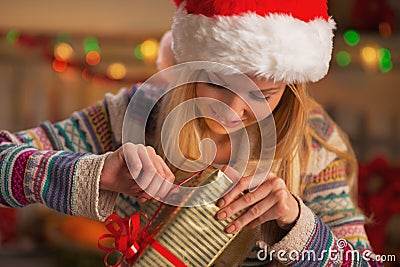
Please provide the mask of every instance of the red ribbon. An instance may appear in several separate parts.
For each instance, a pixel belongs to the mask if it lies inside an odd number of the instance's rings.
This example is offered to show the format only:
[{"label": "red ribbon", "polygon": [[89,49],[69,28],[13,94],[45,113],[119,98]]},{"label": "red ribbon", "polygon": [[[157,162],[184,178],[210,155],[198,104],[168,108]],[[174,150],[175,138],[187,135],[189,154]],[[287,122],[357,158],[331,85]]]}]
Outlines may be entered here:
[{"label": "red ribbon", "polygon": [[[125,260],[128,264],[130,266],[136,261],[139,255],[139,251],[143,251],[149,244],[152,247],[175,266],[180,267],[187,267],[184,263],[158,242],[154,238],[147,230],[150,224],[147,218],[147,214],[143,212],[139,212],[132,215],[128,218],[121,218],[114,214],[112,214],[105,220],[105,226],[111,233],[101,235],[98,240],[98,247],[102,250],[107,252],[104,261],[105,265],[109,267],[117,267]],[[109,264],[108,259],[113,252],[118,252],[122,255],[116,264]],[[114,247],[107,247],[101,244],[101,240],[112,238],[114,239]],[[144,216],[146,222],[143,227],[140,223],[140,216]]]},{"label": "red ribbon", "polygon": [[[139,251],[144,251],[147,246],[149,245],[161,254],[165,258],[177,267],[187,267],[184,263],[156,240],[154,239],[154,235],[149,232],[149,228],[165,203],[161,203],[150,220],[145,212],[139,212],[132,215],[128,218],[124,218],[122,219],[115,214],[108,216],[105,222],[105,227],[109,230],[111,234],[104,234],[99,237],[98,244],[99,249],[108,252],[104,258],[104,262],[107,267],[116,267],[125,260],[131,267],[136,261],[140,254]],[[108,259],[111,254],[116,251],[121,253],[121,257],[118,262],[112,265],[108,264]],[[195,177],[201,174],[204,171],[202,170],[193,174],[176,184],[178,186],[183,184]],[[102,245],[100,241],[114,237],[114,247],[107,247]],[[142,215],[145,219],[145,224],[143,227],[139,222]]]}]

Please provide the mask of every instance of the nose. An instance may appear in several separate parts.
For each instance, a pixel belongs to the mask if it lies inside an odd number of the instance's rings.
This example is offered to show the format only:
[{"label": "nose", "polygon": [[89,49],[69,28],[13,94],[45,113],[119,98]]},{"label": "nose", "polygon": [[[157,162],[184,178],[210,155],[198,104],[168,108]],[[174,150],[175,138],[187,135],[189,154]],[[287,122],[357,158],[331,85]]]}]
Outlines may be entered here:
[{"label": "nose", "polygon": [[245,114],[247,107],[246,103],[245,103],[241,97],[236,94],[232,93],[231,93],[229,98],[228,99],[228,103],[229,107],[237,114],[234,116],[238,116],[241,120],[245,115]]}]

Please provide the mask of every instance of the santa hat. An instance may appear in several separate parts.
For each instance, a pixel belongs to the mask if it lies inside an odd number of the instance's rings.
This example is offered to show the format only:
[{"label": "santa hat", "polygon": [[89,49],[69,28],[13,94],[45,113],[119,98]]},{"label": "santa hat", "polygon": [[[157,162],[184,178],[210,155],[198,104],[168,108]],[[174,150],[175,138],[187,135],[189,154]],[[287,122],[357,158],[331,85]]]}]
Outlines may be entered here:
[{"label": "santa hat", "polygon": [[327,0],[201,0],[174,0],[178,8],[174,15],[172,30],[173,42],[172,47],[177,63],[192,61],[208,61],[222,63],[237,69],[250,76],[270,79],[291,83],[316,82],[327,74],[331,57],[333,32],[335,28],[335,21],[327,14]]}]

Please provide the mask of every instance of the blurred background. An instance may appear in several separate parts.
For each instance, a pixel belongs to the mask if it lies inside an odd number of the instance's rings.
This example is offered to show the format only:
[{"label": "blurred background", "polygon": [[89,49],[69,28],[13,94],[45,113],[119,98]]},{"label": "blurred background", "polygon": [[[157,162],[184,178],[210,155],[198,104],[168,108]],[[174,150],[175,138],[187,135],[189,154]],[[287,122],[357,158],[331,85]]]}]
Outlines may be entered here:
[{"label": "blurred background", "polygon": [[[0,129],[15,131],[35,126],[44,120],[55,121],[65,118],[74,111],[87,106],[102,98],[106,92],[116,92],[122,87],[128,87],[133,83],[144,80],[156,72],[155,63],[159,40],[164,32],[170,28],[172,15],[175,9],[171,1],[147,0],[114,0],[58,1],[44,0],[32,1],[24,0],[4,1],[0,2]],[[367,229],[371,243],[377,253],[395,255],[400,258],[400,135],[400,0],[335,0],[329,2],[330,12],[337,23],[330,73],[321,81],[309,86],[312,94],[348,134],[356,152],[360,164],[359,185],[359,204],[372,220]],[[90,220],[63,216],[40,206],[32,206],[20,210],[0,209],[0,265],[13,264],[19,266],[102,266],[102,255],[97,248],[97,237],[106,231],[101,224]],[[400,266],[398,262],[388,262],[385,266]]]}]

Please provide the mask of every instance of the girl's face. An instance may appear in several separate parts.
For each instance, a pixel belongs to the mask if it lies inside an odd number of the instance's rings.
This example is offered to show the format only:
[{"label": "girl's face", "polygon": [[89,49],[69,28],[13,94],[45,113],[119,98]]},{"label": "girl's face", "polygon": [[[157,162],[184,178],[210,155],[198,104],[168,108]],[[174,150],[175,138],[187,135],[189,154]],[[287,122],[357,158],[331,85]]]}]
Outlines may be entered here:
[{"label": "girl's face", "polygon": [[[211,131],[216,134],[226,134],[234,132],[242,128],[253,124],[269,115],[277,106],[284,92],[286,85],[283,81],[275,83],[271,80],[262,80],[254,78],[250,78],[256,86],[252,85],[251,82],[243,82],[243,79],[239,80],[232,77],[226,78],[210,73],[207,78],[209,82],[201,82],[197,83],[196,88],[197,107],[205,118],[206,123]],[[200,97],[209,98],[201,100]]]}]

